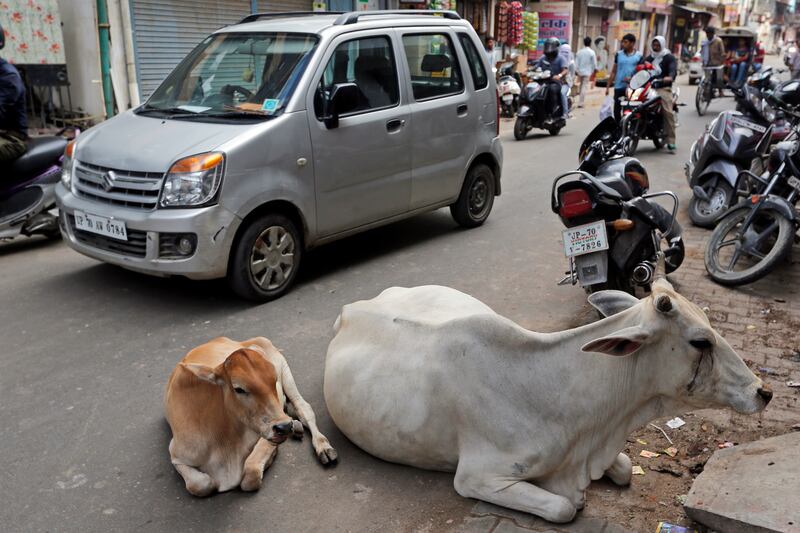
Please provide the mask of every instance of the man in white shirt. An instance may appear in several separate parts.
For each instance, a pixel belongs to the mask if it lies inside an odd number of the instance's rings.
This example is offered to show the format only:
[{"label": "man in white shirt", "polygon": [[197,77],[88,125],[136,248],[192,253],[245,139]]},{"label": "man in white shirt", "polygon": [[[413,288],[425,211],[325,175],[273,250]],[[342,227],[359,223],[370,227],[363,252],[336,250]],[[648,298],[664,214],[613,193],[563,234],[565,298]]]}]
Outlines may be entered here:
[{"label": "man in white shirt", "polygon": [[590,37],[584,37],[584,47],[576,54],[575,59],[577,74],[580,80],[579,93],[579,98],[578,107],[581,108],[584,106],[585,95],[588,88],[590,77],[594,74],[597,69],[597,58],[595,53],[591,46],[592,42]]},{"label": "man in white shirt", "polygon": [[503,59],[502,54],[502,50],[495,48],[495,43],[493,37],[490,36],[486,38],[486,45],[485,52],[488,60],[490,64],[490,68],[495,68],[498,62]]}]

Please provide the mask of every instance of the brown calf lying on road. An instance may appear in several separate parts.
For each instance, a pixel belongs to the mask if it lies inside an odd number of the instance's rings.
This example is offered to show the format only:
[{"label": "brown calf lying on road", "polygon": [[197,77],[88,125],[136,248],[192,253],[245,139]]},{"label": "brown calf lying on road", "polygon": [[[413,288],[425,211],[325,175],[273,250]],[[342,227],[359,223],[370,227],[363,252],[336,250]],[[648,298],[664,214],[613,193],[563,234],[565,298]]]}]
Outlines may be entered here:
[{"label": "brown calf lying on road", "polygon": [[[172,463],[184,480],[188,491],[195,496],[206,496],[215,491],[224,492],[239,486],[247,492],[260,489],[264,469],[270,466],[277,452],[277,446],[294,433],[302,436],[302,425],[310,430],[314,449],[321,464],[336,462],[337,453],[317,427],[313,409],[300,395],[286,360],[267,338],[258,337],[241,343],[221,336],[190,351],[174,369],[168,382],[165,398],[166,417],[173,435],[169,448]],[[299,419],[303,423],[293,422],[291,416]]]}]

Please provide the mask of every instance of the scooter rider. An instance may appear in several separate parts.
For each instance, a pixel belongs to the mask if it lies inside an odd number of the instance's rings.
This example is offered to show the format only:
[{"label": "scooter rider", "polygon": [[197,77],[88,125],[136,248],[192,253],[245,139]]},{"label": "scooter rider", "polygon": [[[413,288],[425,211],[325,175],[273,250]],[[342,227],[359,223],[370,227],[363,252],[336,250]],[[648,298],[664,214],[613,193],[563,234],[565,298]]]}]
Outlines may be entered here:
[{"label": "scooter rider", "polygon": [[[568,73],[568,66],[561,55],[559,54],[561,45],[559,39],[552,37],[545,40],[543,47],[544,55],[534,62],[532,66],[546,70],[550,70],[552,75],[551,80],[561,83]],[[561,99],[562,111],[562,117],[566,120],[568,112],[567,98],[559,88],[558,95]]]},{"label": "scooter rider", "polygon": [[[25,88],[19,73],[15,67],[0,57],[0,164],[13,161],[25,153],[27,149],[26,141],[27,137],[27,120],[25,108]],[[5,35],[1,24],[0,27],[0,50],[5,46]]]},{"label": "scooter rider", "polygon": [[675,119],[672,107],[672,83],[676,76],[677,67],[675,58],[666,47],[666,42],[663,36],[655,36],[651,43],[651,54],[642,61],[653,64],[654,70],[652,86],[661,98],[662,113],[668,150],[672,153],[676,151]]}]

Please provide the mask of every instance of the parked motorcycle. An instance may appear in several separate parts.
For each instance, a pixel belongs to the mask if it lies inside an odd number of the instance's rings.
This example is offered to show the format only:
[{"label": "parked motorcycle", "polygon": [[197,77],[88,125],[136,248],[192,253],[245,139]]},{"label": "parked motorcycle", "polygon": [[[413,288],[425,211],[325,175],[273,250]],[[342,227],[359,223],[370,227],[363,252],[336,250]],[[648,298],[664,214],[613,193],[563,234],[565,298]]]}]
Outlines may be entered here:
[{"label": "parked motorcycle", "polygon": [[621,102],[622,119],[621,123],[623,136],[629,139],[625,154],[631,156],[635,153],[640,139],[651,139],[658,150],[666,144],[666,135],[662,111],[662,99],[657,93],[653,85],[653,68],[649,65],[641,65],[637,67],[637,72],[632,76],[624,98]]},{"label": "parked motorcycle", "polygon": [[0,182],[0,239],[11,239],[20,235],[28,236],[43,235],[49,238],[60,238],[57,216],[51,212],[55,207],[55,187],[61,177],[62,165],[68,141],[60,136],[33,137],[27,141],[28,151],[3,169],[3,178]]},{"label": "parked motorcycle", "polygon": [[686,175],[694,194],[689,204],[689,216],[694,224],[701,227],[712,227],[719,216],[734,204],[739,196],[746,196],[755,191],[749,188],[750,181],[740,181],[741,171],[749,168],[757,174],[763,173],[762,156],[768,152],[769,146],[784,139],[791,130],[791,124],[780,109],[773,109],[766,99],[778,84],[773,78],[774,72],[767,68],[751,77],[743,87],[735,90],[738,111],[727,111],[720,113],[691,147],[690,158],[685,167]]},{"label": "parked motorcycle", "polygon": [[550,70],[543,70],[539,68],[528,73],[529,81],[520,97],[519,109],[514,128],[514,136],[516,140],[523,140],[531,129],[536,128],[544,129],[554,136],[567,124],[563,116],[561,94],[561,83],[553,79],[553,75]]},{"label": "parked motorcycle", "polygon": [[[563,233],[564,252],[569,260],[569,273],[559,284],[579,284],[589,293],[610,288],[632,293],[638,285],[648,290],[653,279],[660,252],[664,254],[667,274],[681,266],[685,254],[681,227],[675,219],[678,205],[678,198],[671,192],[648,193],[649,179],[646,170],[637,159],[625,156],[628,139],[617,135],[617,124],[610,116],[600,123],[583,142],[579,156],[580,165],[577,170],[565,173],[555,178],[551,195],[551,207],[567,228]],[[671,213],[654,201],[658,197],[668,197],[675,203]],[[667,243],[662,251],[662,241]]]},{"label": "parked motorcycle", "polygon": [[518,109],[521,90],[519,74],[514,71],[514,62],[507,62],[501,66],[499,73],[499,78],[497,81],[497,89],[501,107],[501,116],[506,117],[513,117]]}]

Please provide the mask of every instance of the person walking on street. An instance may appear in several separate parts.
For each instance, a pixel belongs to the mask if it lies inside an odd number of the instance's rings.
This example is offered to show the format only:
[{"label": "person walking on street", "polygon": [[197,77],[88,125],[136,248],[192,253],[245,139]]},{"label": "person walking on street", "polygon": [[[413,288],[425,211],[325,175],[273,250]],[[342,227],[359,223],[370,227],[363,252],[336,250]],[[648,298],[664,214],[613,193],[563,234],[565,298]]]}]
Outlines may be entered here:
[{"label": "person walking on street", "polygon": [[655,36],[651,43],[651,54],[644,61],[652,64],[655,70],[653,77],[652,86],[661,98],[662,111],[667,147],[670,153],[675,153],[676,147],[675,124],[675,118],[672,107],[672,85],[677,73],[677,62],[675,58],[666,47],[666,42],[663,36]]},{"label": "person walking on street", "polygon": [[[25,153],[27,149],[27,120],[25,108],[25,89],[20,75],[16,68],[0,57],[0,164],[13,161]],[[1,24],[0,27],[0,50],[5,46],[5,35]]]},{"label": "person walking on street", "polygon": [[610,87],[613,83],[614,91],[614,114],[615,120],[619,123],[621,119],[621,109],[620,98],[624,97],[630,78],[635,72],[636,67],[642,58],[642,54],[635,49],[636,37],[630,33],[623,36],[622,41],[622,49],[617,51],[607,87],[604,94],[608,95]]},{"label": "person walking on street", "polygon": [[597,70],[597,59],[595,51],[591,47],[592,41],[590,37],[584,37],[584,46],[576,55],[575,60],[577,73],[579,80],[579,96],[578,107],[583,108],[585,100],[585,95],[588,89],[590,78]]},{"label": "person walking on street", "polygon": [[502,59],[502,51],[495,48],[495,42],[493,37],[489,36],[486,38],[485,51],[486,55],[490,65],[490,69],[495,69],[497,65]]}]

